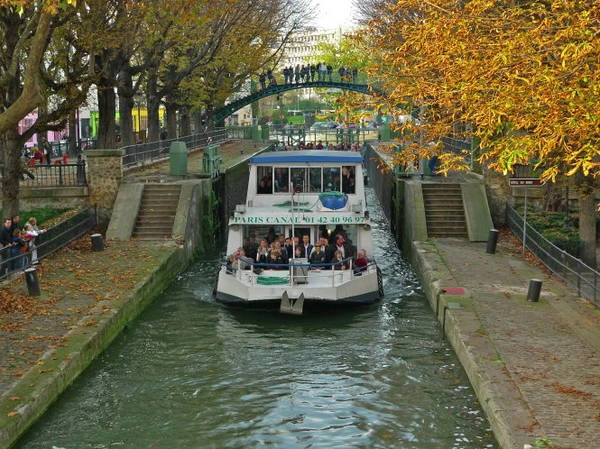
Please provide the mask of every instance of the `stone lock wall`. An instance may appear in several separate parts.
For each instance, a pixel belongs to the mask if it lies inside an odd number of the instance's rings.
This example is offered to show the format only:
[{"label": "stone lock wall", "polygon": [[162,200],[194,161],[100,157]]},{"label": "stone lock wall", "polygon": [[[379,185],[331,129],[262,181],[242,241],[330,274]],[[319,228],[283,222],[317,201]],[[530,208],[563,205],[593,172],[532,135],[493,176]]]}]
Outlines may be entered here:
[{"label": "stone lock wall", "polygon": [[122,158],[124,154],[124,150],[87,150],[86,154],[88,174],[89,194],[89,203],[103,209],[110,210],[116,198],[123,175]]}]

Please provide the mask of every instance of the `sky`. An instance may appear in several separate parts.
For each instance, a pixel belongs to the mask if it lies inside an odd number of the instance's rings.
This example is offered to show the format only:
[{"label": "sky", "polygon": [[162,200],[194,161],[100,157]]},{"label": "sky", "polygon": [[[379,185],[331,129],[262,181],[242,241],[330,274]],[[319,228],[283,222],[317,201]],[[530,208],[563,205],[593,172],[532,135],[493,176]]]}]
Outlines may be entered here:
[{"label": "sky", "polygon": [[354,9],[352,5],[352,0],[312,0],[316,7],[316,14],[315,25],[320,28],[325,29],[335,28],[341,26],[351,26],[353,19]]}]

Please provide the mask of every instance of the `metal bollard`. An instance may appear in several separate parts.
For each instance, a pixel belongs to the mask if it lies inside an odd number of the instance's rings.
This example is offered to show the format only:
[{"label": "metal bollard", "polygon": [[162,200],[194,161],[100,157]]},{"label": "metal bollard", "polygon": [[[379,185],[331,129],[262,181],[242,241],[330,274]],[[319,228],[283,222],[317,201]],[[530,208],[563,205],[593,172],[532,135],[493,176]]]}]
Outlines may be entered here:
[{"label": "metal bollard", "polygon": [[537,279],[531,279],[529,283],[529,286],[527,296],[527,300],[531,302],[538,302],[539,300],[540,295],[542,286],[542,281]]},{"label": "metal bollard", "polygon": [[497,242],[498,240],[499,231],[496,229],[490,229],[488,236],[487,244],[486,249],[486,253],[493,254],[495,254]]},{"label": "metal bollard", "polygon": [[35,267],[31,267],[24,270],[25,274],[25,278],[28,290],[29,296],[41,296],[41,291],[37,274]]},{"label": "metal bollard", "polygon": [[102,234],[92,234],[91,237],[92,251],[96,252],[101,251],[104,249]]}]

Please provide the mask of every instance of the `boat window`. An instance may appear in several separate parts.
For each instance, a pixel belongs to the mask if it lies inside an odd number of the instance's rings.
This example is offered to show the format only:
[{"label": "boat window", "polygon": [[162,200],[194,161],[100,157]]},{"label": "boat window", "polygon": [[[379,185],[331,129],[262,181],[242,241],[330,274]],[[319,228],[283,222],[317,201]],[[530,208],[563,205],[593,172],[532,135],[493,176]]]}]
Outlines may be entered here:
[{"label": "boat window", "polygon": [[291,175],[292,183],[294,187],[296,192],[305,192],[306,190],[305,186],[307,185],[307,173],[309,171],[305,168],[291,168]]},{"label": "boat window", "polygon": [[324,167],[323,170],[323,191],[327,192],[328,191],[340,191],[340,167]]},{"label": "boat window", "polygon": [[353,166],[342,166],[342,193],[353,194],[355,193],[355,175]]},{"label": "boat window", "polygon": [[283,192],[288,192],[289,188],[289,168],[275,167],[274,170],[274,193]]},{"label": "boat window", "polygon": [[322,192],[322,183],[321,168],[310,168],[309,171],[310,180],[309,187],[309,192]]},{"label": "boat window", "polygon": [[257,166],[257,194],[273,194],[272,187],[272,168],[268,166]]},{"label": "boat window", "polygon": [[285,229],[283,226],[267,226],[256,225],[252,226],[243,226],[243,236],[244,240],[249,239],[254,241],[252,243],[257,245],[261,242],[259,241],[265,239],[269,244],[276,240],[280,234],[284,233]]}]

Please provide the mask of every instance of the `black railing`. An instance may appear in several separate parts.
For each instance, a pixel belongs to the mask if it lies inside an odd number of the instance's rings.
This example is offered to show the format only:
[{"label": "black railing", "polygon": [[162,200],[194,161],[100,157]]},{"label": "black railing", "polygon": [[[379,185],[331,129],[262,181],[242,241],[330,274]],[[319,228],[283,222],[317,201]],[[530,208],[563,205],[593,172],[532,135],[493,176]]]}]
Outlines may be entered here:
[{"label": "black railing", "polygon": [[37,164],[26,167],[21,182],[21,186],[26,187],[62,187],[83,186],[87,186],[86,169],[85,162],[81,162],[72,164],[63,164],[61,163],[49,165],[43,164]]},{"label": "black railing", "polygon": [[210,130],[206,132],[177,138],[136,144],[120,148],[125,151],[123,158],[123,167],[125,171],[136,167],[163,161],[169,157],[169,151],[171,143],[176,142],[184,142],[189,153],[204,148],[209,145],[223,143],[229,140],[235,140],[247,138],[243,127],[229,127],[225,128],[219,128]]},{"label": "black railing", "polygon": [[92,230],[97,225],[95,208],[88,208],[52,227],[45,232],[36,237],[34,241],[35,247],[29,247],[27,252],[15,254],[11,254],[12,247],[5,247],[0,250],[1,261],[0,262],[0,280],[5,278],[11,273],[21,271],[30,266],[36,260],[40,260],[61,249]]},{"label": "black railing", "polygon": [[[311,143],[316,144],[320,141],[325,148],[330,145],[335,149],[342,144],[360,144],[370,140],[376,140],[379,135],[379,130],[375,128],[358,127],[320,128],[305,127],[305,125],[273,125],[268,126],[269,132],[269,138],[280,142],[285,145],[293,145],[301,143]],[[268,125],[263,125],[263,128]]]},{"label": "black railing", "polygon": [[463,155],[467,164],[472,168],[473,166],[473,142],[470,140],[459,139],[452,137],[446,136],[441,138],[441,143],[442,141],[444,151]]},{"label": "black railing", "polygon": [[[556,275],[577,290],[578,295],[592,301],[600,306],[600,273],[587,265],[567,252],[559,248],[553,244],[527,223],[526,230],[526,247],[541,260],[543,264],[547,267]],[[507,222],[514,235],[521,239],[523,235],[523,226],[524,220],[512,207],[507,207]]]}]

